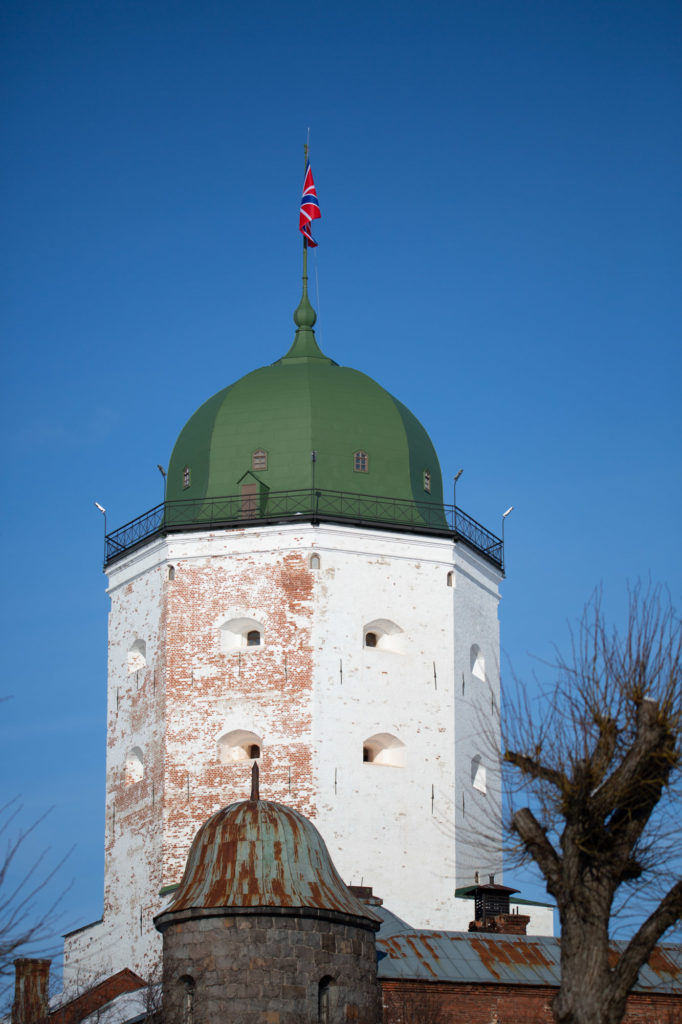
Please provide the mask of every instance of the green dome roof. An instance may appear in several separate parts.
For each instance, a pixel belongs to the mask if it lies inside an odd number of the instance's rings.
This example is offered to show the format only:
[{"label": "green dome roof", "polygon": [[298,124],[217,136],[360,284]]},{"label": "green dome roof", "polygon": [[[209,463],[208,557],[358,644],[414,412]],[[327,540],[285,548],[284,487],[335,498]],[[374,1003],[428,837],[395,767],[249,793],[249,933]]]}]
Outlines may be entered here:
[{"label": "green dome roof", "polygon": [[442,481],[437,455],[427,433],[413,414],[369,376],[336,363],[321,352],[314,336],[315,313],[308,301],[305,276],[303,297],[294,317],[298,330],[289,352],[274,364],[255,370],[211,397],[188,421],[175,444],[168,471],[167,498],[201,500],[239,494],[244,484],[257,484],[260,494],[312,488],[312,451],[316,452],[315,489],[397,498],[442,507]]}]

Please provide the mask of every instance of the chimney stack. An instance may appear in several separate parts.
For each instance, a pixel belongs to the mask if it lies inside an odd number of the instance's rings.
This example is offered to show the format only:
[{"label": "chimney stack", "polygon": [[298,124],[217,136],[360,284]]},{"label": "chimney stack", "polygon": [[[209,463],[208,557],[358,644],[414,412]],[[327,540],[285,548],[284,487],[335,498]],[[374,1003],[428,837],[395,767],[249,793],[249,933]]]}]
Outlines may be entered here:
[{"label": "chimney stack", "polygon": [[478,884],[472,889],[475,902],[475,920],[469,923],[469,932],[489,932],[507,934],[525,935],[527,926],[530,920],[529,916],[510,913],[510,895],[519,891],[518,890],[495,883],[493,874],[489,874],[489,884]]},{"label": "chimney stack", "polygon": [[46,1019],[48,1013],[48,996],[49,974],[51,961],[46,959],[38,959],[20,958],[14,960],[15,972],[15,997],[12,1007],[11,1024],[38,1024]]}]

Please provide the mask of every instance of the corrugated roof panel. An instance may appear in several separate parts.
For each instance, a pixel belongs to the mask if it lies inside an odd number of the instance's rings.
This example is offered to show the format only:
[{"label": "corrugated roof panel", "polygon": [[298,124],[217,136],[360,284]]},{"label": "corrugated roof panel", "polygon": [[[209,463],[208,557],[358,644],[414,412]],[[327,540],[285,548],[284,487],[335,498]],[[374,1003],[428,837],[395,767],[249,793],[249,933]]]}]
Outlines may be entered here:
[{"label": "corrugated roof panel", "polygon": [[[505,984],[533,985],[557,987],[560,983],[560,939],[547,936],[520,936],[473,933],[422,931],[410,929],[384,937],[380,931],[377,940],[377,949],[386,955],[379,958],[378,971],[379,979],[414,980],[429,980],[454,983]],[[642,968],[635,991],[656,991],[682,995],[682,946],[660,946],[654,951],[649,964]],[[614,960],[625,945],[623,941],[611,945]]]}]

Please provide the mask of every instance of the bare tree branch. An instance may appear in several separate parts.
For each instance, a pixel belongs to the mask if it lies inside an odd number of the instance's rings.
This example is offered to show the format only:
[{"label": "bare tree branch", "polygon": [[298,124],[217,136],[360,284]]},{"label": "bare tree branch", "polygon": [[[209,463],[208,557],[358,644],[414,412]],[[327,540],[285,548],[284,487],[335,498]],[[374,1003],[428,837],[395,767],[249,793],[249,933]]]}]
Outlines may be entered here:
[{"label": "bare tree branch", "polygon": [[[572,639],[570,657],[556,656],[556,684],[531,708],[525,691],[514,708],[506,701],[504,756],[511,806],[508,828],[523,853],[536,862],[557,902],[562,928],[562,983],[553,1007],[558,1024],[614,1024],[622,1018],[627,994],[655,944],[682,917],[682,881],[678,881],[634,933],[615,967],[609,962],[609,927],[620,896],[651,895],[650,878],[655,867],[679,865],[677,841],[682,750],[682,627],[663,589],[637,587],[631,592],[626,632],[621,635],[606,625],[598,592],[588,606]],[[517,805],[516,789],[523,793],[523,804]]]},{"label": "bare tree branch", "polygon": [[636,982],[639,969],[648,959],[656,944],[664,933],[682,917],[682,880],[678,880],[652,913],[640,927],[631,939],[621,956],[614,970],[618,985],[629,990]]},{"label": "bare tree branch", "polygon": [[49,954],[55,946],[58,928],[62,921],[61,904],[69,888],[62,888],[52,900],[47,898],[52,884],[71,852],[52,864],[48,863],[50,851],[47,847],[26,866],[19,862],[26,852],[28,840],[44,822],[49,811],[24,828],[18,826],[23,808],[17,798],[0,807],[0,839],[5,845],[4,853],[0,853],[0,994],[4,995],[13,985],[13,960],[18,956],[38,956]]}]

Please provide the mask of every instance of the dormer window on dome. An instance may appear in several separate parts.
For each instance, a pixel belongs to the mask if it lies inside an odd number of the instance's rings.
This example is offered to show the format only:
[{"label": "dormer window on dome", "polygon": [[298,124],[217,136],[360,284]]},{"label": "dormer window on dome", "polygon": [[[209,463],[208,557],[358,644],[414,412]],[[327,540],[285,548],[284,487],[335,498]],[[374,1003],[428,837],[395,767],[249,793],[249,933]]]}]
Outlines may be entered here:
[{"label": "dormer window on dome", "polygon": [[183,469],[183,489],[187,489],[190,487],[191,477],[191,473],[189,465],[185,465]]},{"label": "dormer window on dome", "polygon": [[259,448],[252,453],[252,465],[251,467],[253,471],[266,471],[268,467],[268,454],[266,450]]},{"label": "dormer window on dome", "polygon": [[429,470],[425,469],[423,473],[423,488],[426,493],[431,493],[431,474]]},{"label": "dormer window on dome", "polygon": [[359,450],[354,453],[354,471],[364,473],[368,472],[368,455],[366,451]]}]

